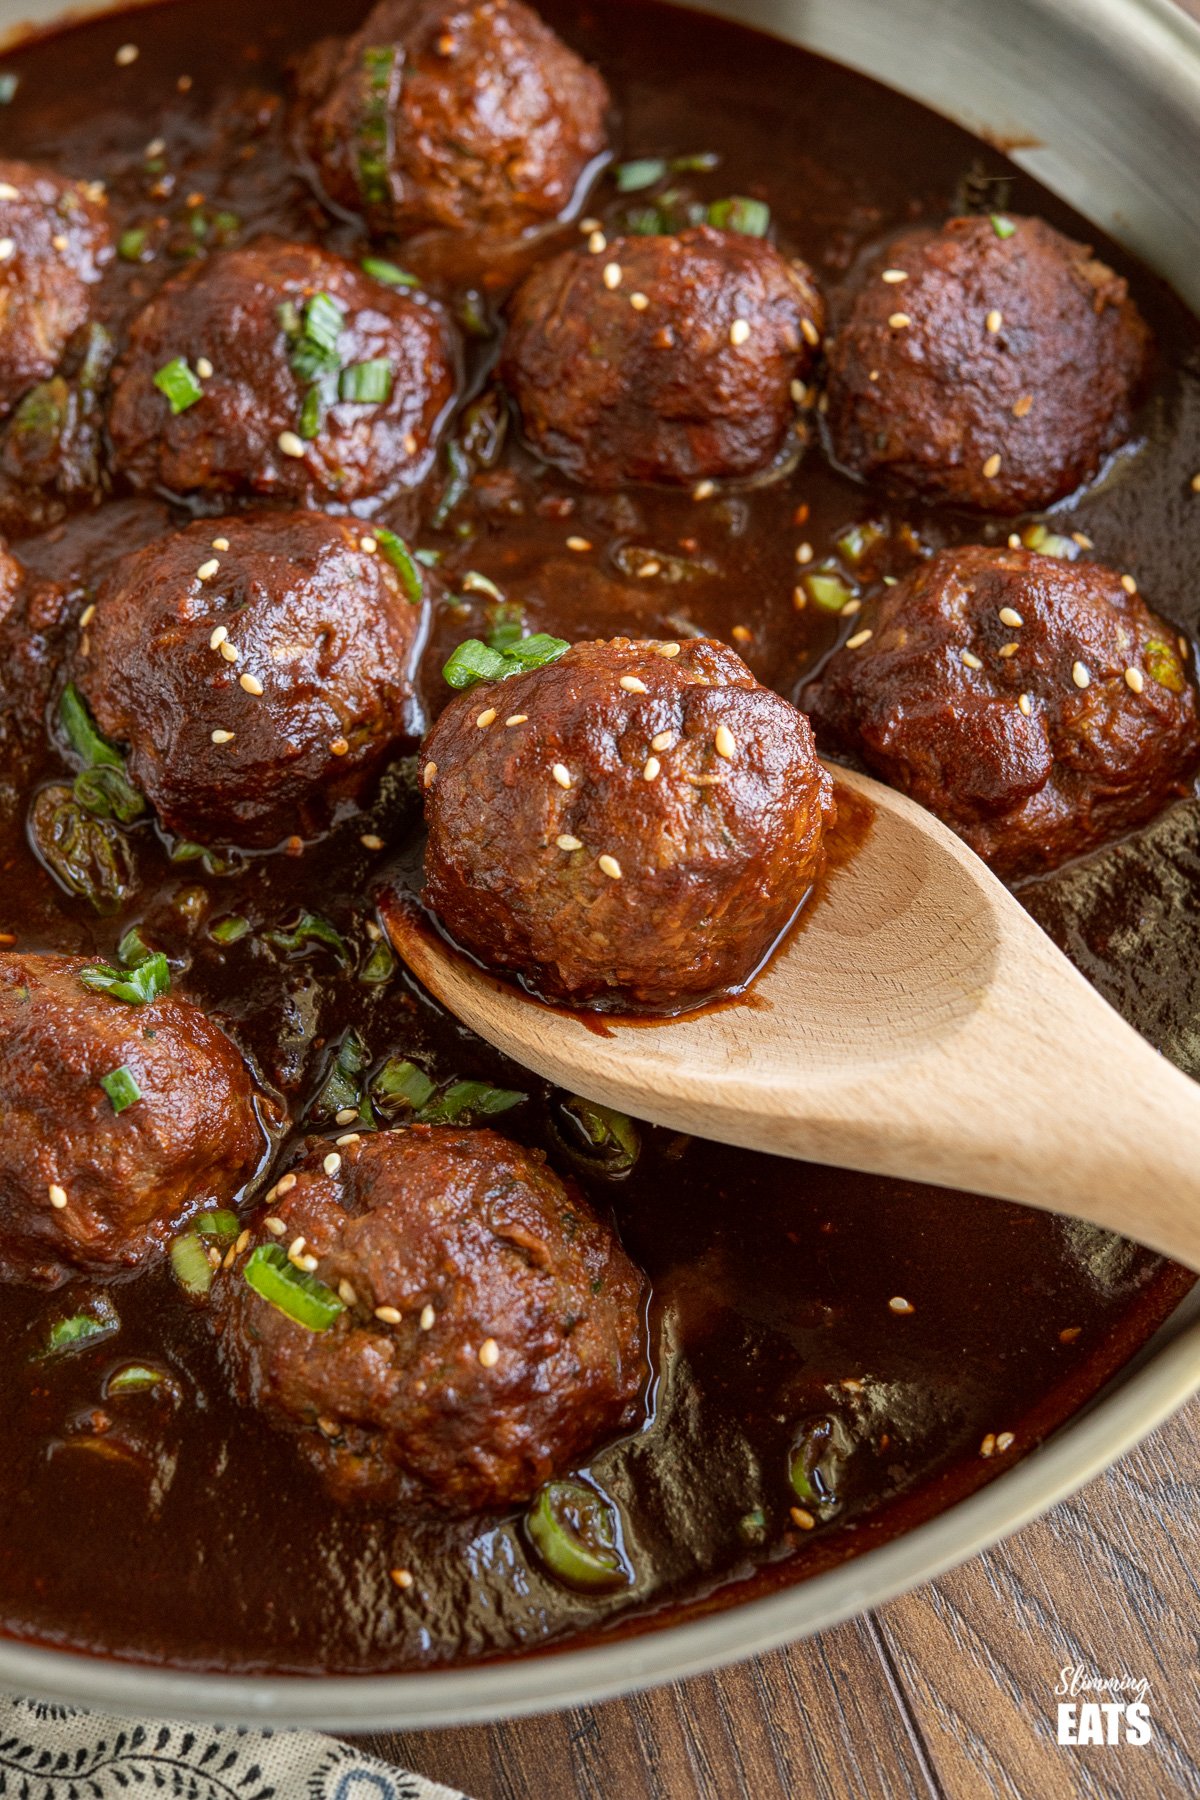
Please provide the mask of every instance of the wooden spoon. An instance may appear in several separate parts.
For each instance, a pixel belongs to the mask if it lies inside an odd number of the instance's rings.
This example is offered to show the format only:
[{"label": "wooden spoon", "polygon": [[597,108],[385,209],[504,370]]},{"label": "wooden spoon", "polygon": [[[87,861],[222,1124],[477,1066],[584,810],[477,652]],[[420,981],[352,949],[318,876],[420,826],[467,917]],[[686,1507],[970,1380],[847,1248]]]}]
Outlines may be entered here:
[{"label": "wooden spoon", "polygon": [[1020,1201],[1115,1230],[1200,1271],[1200,1088],[1153,1050],[1085,981],[980,859],[930,813],[891,789],[840,767],[832,772],[842,790],[866,798],[874,815],[860,847],[828,875],[823,892],[741,1001],[650,1025],[597,1015],[602,1031],[491,976],[448,946],[400,902],[384,907],[390,937],[402,959],[439,1001],[480,1036],[559,1086],[681,1132],[784,1155]]}]

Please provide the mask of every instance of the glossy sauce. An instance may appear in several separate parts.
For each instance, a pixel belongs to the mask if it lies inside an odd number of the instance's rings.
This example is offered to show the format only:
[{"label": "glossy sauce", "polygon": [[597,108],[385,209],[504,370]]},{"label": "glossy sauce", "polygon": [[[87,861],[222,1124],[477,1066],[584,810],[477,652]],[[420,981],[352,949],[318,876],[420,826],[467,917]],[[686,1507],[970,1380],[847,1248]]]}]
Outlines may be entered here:
[{"label": "glossy sauce", "polygon": [[[1078,1407],[1144,1340],[1190,1285],[1185,1273],[1097,1230],[998,1203],[787,1162],[645,1129],[640,1163],[624,1182],[586,1181],[651,1279],[652,1388],[647,1428],[596,1455],[591,1473],[619,1505],[636,1585],[604,1598],[572,1595],[541,1572],[515,1519],[446,1523],[334,1508],[284,1442],[226,1398],[203,1320],[165,1268],[110,1283],[121,1332],[92,1350],[38,1361],[47,1319],[68,1314],[100,1284],[80,1278],[52,1295],[13,1286],[0,1292],[0,1621],[12,1635],[189,1667],[285,1671],[401,1669],[524,1650],[614,1628],[641,1629],[812,1574],[929,1516],[1002,1470]],[[375,1059],[414,1055],[437,1078],[481,1076],[529,1095],[500,1125],[563,1162],[559,1097],[473,1038],[398,970],[385,985],[362,982],[376,893],[409,883],[420,853],[414,768],[398,765],[377,803],[298,856],[240,858],[228,875],[170,863],[151,825],[132,829],[142,887],[122,916],[104,921],[60,891],[17,830],[2,846],[0,923],[22,947],[113,952],[131,922],[172,955],[177,989],[213,1008],[302,1125],[343,1033],[357,1028]],[[650,490],[593,498],[533,463],[514,432],[442,530],[430,524],[441,484],[384,517],[442,558],[446,581],[477,568],[524,608],[530,627],[570,636],[696,632],[726,637],[764,681],[793,694],[850,625],[794,600],[801,542],[820,560],[856,520],[911,527],[923,545],[1006,536],[1012,525],[884,505],[808,445],[795,472],[706,502]],[[1013,182],[991,196],[1095,243],[1097,235],[983,144],[870,82],[752,32],[644,0],[552,1],[548,20],[603,69],[618,103],[618,156],[717,152],[719,168],[687,179],[702,201],[742,193],[769,200],[780,241],[836,287],[865,247],[904,223],[944,216],[968,174]],[[360,5],[300,0],[246,33],[246,9],[227,0],[177,0],[33,41],[0,61],[21,83],[0,117],[0,149],[108,182],[118,230],[145,223],[164,246],[149,265],[115,262],[104,287],[110,328],[206,242],[193,217],[236,213],[235,242],[268,228],[362,255],[353,225],[328,218],[296,172],[281,119],[287,57],[322,32],[356,27]],[[1187,802],[1134,839],[1025,891],[1031,910],[1117,1005],[1176,1060],[1199,1071],[1198,812]],[[1200,328],[1153,278],[1103,243],[1159,335],[1162,376],[1144,417],[1145,441],[1052,521],[1090,536],[1097,556],[1136,575],[1151,604],[1194,633],[1200,514],[1188,484],[1200,461]],[[117,493],[111,503],[17,546],[30,564],[73,582],[80,610],[105,558],[162,530],[171,510]],[[836,1415],[853,1442],[835,1518],[808,1531],[792,1522],[787,1456],[803,1422]],[[451,647],[489,622],[477,596],[439,613],[424,671],[427,709],[446,698],[438,670]],[[289,957],[263,937],[307,907],[332,921],[351,949],[347,965],[319,945]],[[132,1359],[168,1367],[176,1387],[106,1398],[107,1374]],[[485,389],[495,332],[470,343],[469,393]],[[584,209],[608,221],[630,202],[602,178]],[[223,949],[208,928],[233,913],[254,929]],[[654,580],[637,576],[640,552],[682,558]],[[130,40],[141,54],[122,70],[113,53]],[[387,1573],[400,1565],[416,1578],[402,1594]],[[893,542],[895,573],[915,551]],[[1002,1432],[1012,1449],[980,1454]]]}]

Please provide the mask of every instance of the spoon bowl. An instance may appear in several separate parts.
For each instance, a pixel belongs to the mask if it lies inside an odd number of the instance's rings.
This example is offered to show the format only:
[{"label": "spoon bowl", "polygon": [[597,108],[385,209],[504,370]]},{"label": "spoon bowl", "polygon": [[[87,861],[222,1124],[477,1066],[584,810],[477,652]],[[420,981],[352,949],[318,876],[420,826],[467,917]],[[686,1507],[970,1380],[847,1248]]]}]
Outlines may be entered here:
[{"label": "spoon bowl", "polygon": [[864,816],[860,843],[830,869],[817,896],[743,997],[660,1021],[573,1013],[542,1002],[489,973],[437,936],[411,907],[390,899],[382,914],[396,952],[431,993],[478,1035],[549,1081],[657,1124],[766,1152],[991,1195],[1070,1215],[1115,1230],[1200,1271],[1200,1088],[1150,1047],[1086,982],[980,859],[930,813],[897,792],[851,770],[834,768],[841,805]]}]

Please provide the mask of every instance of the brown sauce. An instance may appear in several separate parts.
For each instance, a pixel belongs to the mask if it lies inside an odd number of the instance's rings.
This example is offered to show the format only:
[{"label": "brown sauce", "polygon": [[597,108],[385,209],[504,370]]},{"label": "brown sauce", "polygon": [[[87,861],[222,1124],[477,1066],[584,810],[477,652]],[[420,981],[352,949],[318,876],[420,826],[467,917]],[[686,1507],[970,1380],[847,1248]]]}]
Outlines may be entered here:
[{"label": "brown sauce", "polygon": [[[591,1473],[620,1506],[636,1584],[616,1597],[573,1596],[540,1571],[514,1518],[447,1523],[336,1509],[282,1441],[228,1399],[204,1322],[163,1268],[110,1284],[121,1332],[101,1346],[45,1362],[31,1357],[49,1316],[67,1315],[98,1284],[80,1278],[51,1295],[13,1285],[0,1290],[0,1626],[17,1638],[184,1667],[291,1672],[393,1670],[515,1653],[616,1629],[643,1629],[797,1580],[892,1537],[994,1477],[1080,1406],[1140,1345],[1190,1285],[1185,1273],[1101,1231],[1009,1205],[760,1156],[645,1128],[641,1160],[626,1181],[588,1184],[651,1279],[652,1406],[645,1429],[596,1455]],[[413,787],[400,773],[376,804],[297,857],[251,857],[223,876],[170,862],[151,826],[134,829],[142,888],[122,916],[104,921],[60,891],[19,834],[0,849],[0,924],[22,947],[113,953],[121,932],[140,919],[176,960],[178,989],[214,1009],[287,1103],[298,1132],[342,1034],[357,1028],[375,1058],[416,1054],[439,1076],[478,1076],[527,1093],[501,1128],[553,1149],[556,1095],[469,1035],[398,969],[385,985],[359,981],[375,893],[411,871],[419,852]],[[883,505],[810,446],[794,474],[699,506],[686,495],[645,491],[593,498],[537,467],[510,437],[442,531],[429,524],[438,486],[391,522],[441,553],[447,578],[477,567],[525,607],[530,626],[570,636],[698,632],[729,638],[762,679],[791,694],[835,643],[837,620],[794,604],[798,542],[822,556],[852,522],[909,523],[925,545],[1005,535],[1012,526]],[[237,242],[268,228],[362,254],[353,226],[327,217],[295,171],[279,117],[286,58],[321,33],[357,26],[361,5],[301,0],[253,23],[232,0],[177,0],[34,39],[0,61],[20,84],[0,115],[2,150],[108,182],[119,229],[147,224],[169,243],[150,264],[116,263],[106,280],[107,318],[118,337],[129,310],[206,241],[216,211],[237,214]],[[769,200],[780,239],[834,284],[868,243],[907,221],[943,216],[971,168],[1012,185],[1010,204],[1097,242],[1091,229],[980,141],[863,78],[750,31],[645,0],[548,0],[548,20],[603,69],[618,100],[618,156],[715,151],[720,167],[693,180],[702,199],[742,192]],[[1188,802],[1133,839],[1025,891],[1032,912],[1126,1015],[1181,1064],[1199,1072],[1198,812]],[[1055,513],[1055,529],[1080,529],[1183,630],[1195,632],[1200,503],[1184,497],[1200,459],[1200,329],[1154,277],[1101,243],[1132,285],[1159,338],[1161,376],[1137,448],[1119,457],[1109,477]],[[82,606],[101,560],[162,528],[166,506],[116,498],[17,548],[32,565],[72,580]],[[810,1531],[792,1523],[788,1452],[803,1421],[835,1414],[853,1441],[834,1518]],[[318,945],[290,957],[262,935],[306,907],[322,913],[352,947],[349,967]],[[441,613],[425,669],[432,704],[446,652],[485,621],[475,603]],[[178,1390],[104,1399],[106,1374],[131,1359],[168,1367]],[[683,557],[677,579],[642,580],[620,572],[632,546]],[[473,345],[469,383],[477,390],[495,353],[495,335]],[[601,179],[586,208],[607,220],[625,202]],[[253,929],[223,949],[208,928],[231,913]],[[402,1595],[387,1572],[400,1564],[416,1578]],[[984,1457],[981,1445],[1005,1432],[1012,1448]],[[361,847],[364,828],[385,838],[383,855]],[[113,59],[127,40],[141,52],[127,69]],[[573,532],[595,545],[586,557],[564,547]]]}]

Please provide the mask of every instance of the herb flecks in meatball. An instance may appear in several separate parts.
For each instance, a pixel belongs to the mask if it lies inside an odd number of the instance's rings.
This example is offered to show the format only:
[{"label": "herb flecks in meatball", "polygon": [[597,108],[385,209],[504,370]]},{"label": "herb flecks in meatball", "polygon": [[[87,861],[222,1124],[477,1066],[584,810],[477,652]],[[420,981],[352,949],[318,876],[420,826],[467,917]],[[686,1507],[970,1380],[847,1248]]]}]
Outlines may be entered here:
[{"label": "herb flecks in meatball", "polygon": [[213,1287],[222,1356],[237,1391],[273,1424],[289,1433],[335,1494],[454,1513],[510,1507],[529,1497],[546,1477],[571,1467],[634,1419],[645,1370],[641,1326],[642,1281],[616,1240],[574,1187],[559,1180],[541,1156],[482,1129],[418,1126],[312,1147],[304,1162],[273,1190],[255,1236],[257,1250],[275,1246],[325,1290],[324,1326],[317,1329],[261,1295],[238,1262]]},{"label": "herb flecks in meatball", "polygon": [[103,189],[93,184],[68,180],[45,168],[10,160],[0,160],[0,416],[10,411],[31,388],[53,376],[74,333],[87,324],[91,315],[95,285],[113,253]]},{"label": "herb flecks in meatball", "polygon": [[759,472],[781,450],[795,415],[793,385],[810,370],[825,314],[810,272],[758,238],[701,226],[678,235],[614,239],[601,255],[571,250],[532,270],[514,297],[501,370],[520,408],[525,434],[538,453],[590,487],[613,488],[628,482],[685,484],[704,479],[743,477]]},{"label": "herb flecks in meatball", "polygon": [[844,320],[829,341],[828,422],[834,455],[853,472],[923,498],[998,513],[1044,508],[1096,475],[1104,458],[1129,438],[1149,356],[1150,336],[1122,277],[1037,217],[954,217],[939,229],[921,228],[899,235],[869,266]]},{"label": "herb flecks in meatball", "polygon": [[166,993],[139,1005],[86,986],[86,972],[97,964],[79,956],[0,954],[0,1270],[9,1278],[51,1281],[73,1268],[102,1271],[140,1263],[161,1254],[176,1227],[207,1204],[228,1205],[252,1176],[266,1149],[251,1078],[237,1050],[208,1016],[188,1000]]},{"label": "herb flecks in meatball", "polygon": [[263,847],[323,830],[341,803],[360,798],[387,758],[407,741],[416,726],[411,671],[422,640],[426,610],[412,565],[399,571],[385,550],[391,538],[318,513],[266,513],[197,522],[119,560],[97,589],[86,649],[78,652],[75,678],[105,736],[128,747],[128,773],[171,831],[201,842]]},{"label": "herb flecks in meatball", "polygon": [[1000,873],[1011,877],[1049,868],[1147,820],[1182,791],[1200,759],[1196,696],[1175,629],[1151,613],[1130,580],[1098,565],[1075,564],[1021,550],[972,547],[941,552],[860,614],[855,647],[843,646],[805,697],[822,744],[858,753],[872,770],[935,811]]},{"label": "herb flecks in meatball", "polygon": [[715,642],[614,641],[579,644],[548,667],[473,688],[448,706],[424,745],[426,818],[425,897],[454,938],[489,965],[517,973],[540,992],[561,1000],[664,1009],[692,1004],[747,981],[798,909],[824,865],[823,833],[834,817],[831,783],[817,760],[808,721],[787,700],[758,684],[737,654]]},{"label": "herb flecks in meatball", "polygon": [[110,427],[117,463],[136,486],[184,493],[253,494],[303,503],[351,506],[415,486],[430,469],[440,425],[455,392],[455,359],[448,328],[439,306],[369,276],[354,264],[315,245],[266,240],[211,256],[166,284],[133,321],[128,347],[114,372]]},{"label": "herb flecks in meatball", "polygon": [[363,215],[373,231],[404,236],[426,230],[475,231],[509,237],[558,217],[569,207],[589,164],[606,149],[604,119],[609,97],[601,76],[581,61],[533,11],[516,0],[382,0],[356,35],[317,46],[299,70],[299,131],[328,197],[339,206]]}]

